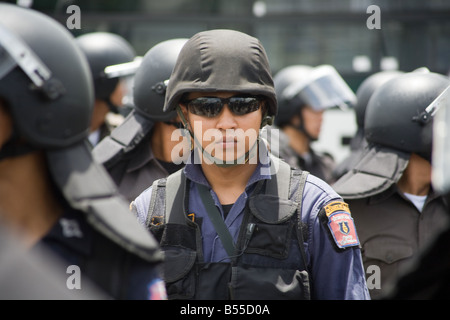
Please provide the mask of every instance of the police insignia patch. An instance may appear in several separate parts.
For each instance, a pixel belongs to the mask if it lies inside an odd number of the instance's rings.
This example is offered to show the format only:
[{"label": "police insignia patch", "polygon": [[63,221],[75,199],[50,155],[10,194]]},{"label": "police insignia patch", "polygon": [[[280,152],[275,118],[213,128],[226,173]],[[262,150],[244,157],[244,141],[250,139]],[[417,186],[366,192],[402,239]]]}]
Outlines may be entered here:
[{"label": "police insignia patch", "polygon": [[340,201],[336,201],[329,204],[324,208],[326,214],[328,218],[328,227],[336,244],[340,248],[345,248],[359,245],[359,240],[356,233],[356,229],[354,223],[353,218],[351,217],[348,205],[344,202]]}]

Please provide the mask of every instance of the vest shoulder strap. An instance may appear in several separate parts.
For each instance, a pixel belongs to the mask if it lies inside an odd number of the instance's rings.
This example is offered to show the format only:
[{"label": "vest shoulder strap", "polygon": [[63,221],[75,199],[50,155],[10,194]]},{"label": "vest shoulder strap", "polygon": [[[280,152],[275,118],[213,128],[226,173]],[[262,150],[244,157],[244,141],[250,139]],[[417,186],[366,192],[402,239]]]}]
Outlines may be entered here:
[{"label": "vest shoulder strap", "polygon": [[[175,223],[186,224],[184,214],[179,214],[180,212],[184,213],[186,183],[186,179],[183,168],[169,176],[155,181],[152,186],[152,191],[147,220],[147,227],[151,224],[152,218],[163,213],[162,219],[161,223]],[[290,192],[292,183],[297,183],[291,177],[300,172],[299,184],[295,193],[291,198],[298,203],[298,207],[299,223],[301,220],[301,214],[302,198],[306,177],[310,173],[306,171],[292,170],[288,164],[276,157],[272,157],[271,162],[272,170],[278,170],[271,172],[276,172],[272,179],[267,180],[266,188],[265,192],[271,194],[276,195],[282,199],[289,199]],[[157,201],[160,199],[164,199],[164,201]]]},{"label": "vest shoulder strap", "polygon": [[268,180],[266,187],[266,193],[269,194],[276,195],[284,200],[289,198],[290,187],[291,173],[291,168],[288,164],[277,157],[271,155],[271,163],[270,172],[272,176],[272,179]]},{"label": "vest shoulder strap", "polygon": [[175,212],[184,212],[184,203],[186,184],[186,178],[183,169],[181,169],[165,178],[162,178],[154,181],[152,185],[152,190],[146,224],[148,226],[154,224],[154,219],[158,218],[159,223],[178,223],[185,224],[184,214],[175,214]]}]

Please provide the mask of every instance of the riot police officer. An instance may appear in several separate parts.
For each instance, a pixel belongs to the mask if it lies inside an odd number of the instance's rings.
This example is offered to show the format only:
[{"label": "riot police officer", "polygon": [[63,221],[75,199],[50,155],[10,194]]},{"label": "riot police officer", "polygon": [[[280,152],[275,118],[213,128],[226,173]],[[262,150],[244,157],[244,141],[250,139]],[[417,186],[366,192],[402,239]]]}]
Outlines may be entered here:
[{"label": "riot police officer", "polygon": [[[311,144],[318,139],[321,131],[323,114],[327,109],[334,107],[342,107],[354,103],[355,95],[334,68],[329,65],[324,65],[314,68],[303,65],[292,65],[281,70],[273,77],[279,106],[279,111],[275,119],[275,125],[282,130],[280,134],[280,141],[279,156],[291,165],[308,171],[329,183],[334,181],[332,172],[336,164],[333,157],[327,153],[320,153],[314,150]],[[284,143],[282,139],[287,139]]]},{"label": "riot police officer", "polygon": [[36,11],[9,4],[0,4],[0,210],[4,225],[21,238],[22,245],[34,252],[43,247],[57,255],[63,262],[64,286],[66,290],[80,290],[81,296],[91,282],[110,299],[153,299],[164,298],[165,292],[159,273],[159,265],[162,261],[162,255],[153,237],[139,225],[129,213],[127,203],[118,194],[113,182],[101,165],[93,161],[87,136],[89,131],[90,119],[94,100],[92,79],[86,59],[70,33],[56,21]]},{"label": "riot police officer", "polygon": [[354,109],[357,127],[355,135],[350,142],[350,153],[347,157],[337,164],[333,170],[334,181],[338,180],[342,175],[351,170],[364,153],[367,147],[367,143],[364,137],[364,121],[366,108],[370,98],[375,90],[387,81],[394,77],[403,73],[400,71],[391,70],[389,71],[380,71],[366,78],[361,84],[356,92],[356,102],[354,106]]},{"label": "riot police officer", "polygon": [[277,102],[268,60],[264,48],[258,39],[234,30],[220,29],[197,33],[186,42],[179,55],[169,80],[164,108],[165,112],[176,110],[192,139],[193,150],[184,168],[164,178],[157,180],[132,202],[132,210],[160,242],[165,254],[164,275],[169,299],[368,299],[368,295],[355,226],[347,206],[328,184],[307,172],[293,169],[285,162],[269,154],[266,145],[259,137],[259,130],[271,122],[277,111]]},{"label": "riot police officer", "polygon": [[[408,267],[403,270],[401,275],[388,293],[382,298],[391,300],[394,299],[433,299],[448,300],[450,297],[450,279],[448,271],[450,268],[450,256],[445,254],[450,243],[450,226],[448,223],[445,228],[441,233],[437,234],[432,244],[421,250],[414,260]],[[450,160],[449,156],[450,144],[449,134],[450,122],[450,87],[446,87],[448,88],[426,108],[436,113],[433,123],[432,175],[432,184],[435,190],[442,194],[448,204],[450,200],[450,175],[449,166]]]},{"label": "riot police officer", "polygon": [[133,48],[129,42],[121,36],[117,34],[106,32],[92,32],[81,35],[76,38],[76,42],[86,56],[88,61],[94,82],[95,96],[95,103],[92,115],[89,140],[93,146],[94,146],[105,137],[110,134],[113,129],[122,123],[123,119],[123,109],[129,108],[130,100],[126,106],[126,98],[130,93],[133,79],[133,75],[140,63]]},{"label": "riot police officer", "polygon": [[448,223],[448,206],[441,195],[431,185],[432,124],[434,113],[427,109],[428,105],[441,94],[450,83],[447,77],[434,73],[410,72],[393,78],[386,82],[374,92],[368,103],[365,116],[365,137],[369,145],[369,149],[356,165],[332,186],[349,204],[358,227],[365,269],[370,267],[373,271],[373,276],[368,284],[372,298],[379,298],[395,283],[400,270],[412,260]]},{"label": "riot police officer", "polygon": [[172,149],[185,139],[174,131],[180,128],[180,121],[175,111],[163,112],[163,106],[167,83],[179,52],[187,39],[180,38],[167,40],[157,44],[148,51],[143,58],[134,78],[133,100],[135,107],[122,124],[112,131],[111,135],[102,140],[93,150],[94,158],[105,166],[118,186],[120,192],[131,202],[155,180],[166,176],[184,166],[183,153],[189,154],[189,143],[186,148],[180,148],[181,155],[177,155],[181,159],[172,159]]}]

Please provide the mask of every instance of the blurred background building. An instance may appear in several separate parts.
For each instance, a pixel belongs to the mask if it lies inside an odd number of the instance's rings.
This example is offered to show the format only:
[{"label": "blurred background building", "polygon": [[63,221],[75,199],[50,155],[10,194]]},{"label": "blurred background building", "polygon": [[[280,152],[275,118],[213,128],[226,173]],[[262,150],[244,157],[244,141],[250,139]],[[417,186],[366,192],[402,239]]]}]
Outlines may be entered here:
[{"label": "blurred background building", "polygon": [[[450,67],[450,1],[446,0],[302,0],[110,0],[18,0],[13,2],[36,9],[52,16],[65,25],[70,14],[65,11],[71,5],[79,6],[81,14],[80,28],[70,30],[75,36],[92,31],[107,31],[122,35],[133,45],[138,55],[142,55],[155,44],[171,38],[188,38],[202,30],[218,28],[228,28],[243,31],[260,39],[266,49],[274,74],[283,67],[294,64],[304,64],[314,66],[322,64],[332,64],[355,92],[362,81],[368,76],[381,70],[398,69],[404,71],[410,71],[425,66],[431,71],[448,74]],[[317,143],[329,146],[338,143],[342,146],[339,151],[329,150],[339,160],[346,155],[346,144],[356,129],[352,112],[332,111],[332,116],[325,117],[323,134]],[[375,13],[367,10],[372,4],[379,7],[379,28],[368,28],[368,21]]]}]

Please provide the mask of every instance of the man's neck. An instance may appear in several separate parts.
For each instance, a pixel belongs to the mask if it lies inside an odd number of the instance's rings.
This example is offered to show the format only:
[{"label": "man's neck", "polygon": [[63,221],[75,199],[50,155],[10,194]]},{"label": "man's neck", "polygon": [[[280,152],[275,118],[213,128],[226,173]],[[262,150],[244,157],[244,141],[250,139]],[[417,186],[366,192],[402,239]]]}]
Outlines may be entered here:
[{"label": "man's neck", "polygon": [[172,137],[175,127],[172,125],[161,122],[156,122],[152,130],[151,145],[152,151],[156,159],[161,160],[167,162],[173,162],[172,156],[173,158],[172,152],[177,145],[177,149],[174,151],[179,151],[176,156],[183,158],[183,150],[190,152],[189,141],[186,146],[181,147],[183,142],[184,141],[172,141],[173,137]]},{"label": "man's neck", "polygon": [[301,156],[309,152],[310,148],[310,142],[307,136],[295,128],[290,126],[283,127],[283,131],[289,139],[289,146],[294,150],[297,155]]},{"label": "man's neck", "polygon": [[408,165],[400,179],[397,184],[400,190],[403,192],[415,195],[427,195],[429,192],[431,184],[431,166],[430,162],[417,155],[413,153],[410,158]]},{"label": "man's neck", "polygon": [[97,99],[96,98],[94,107],[91,118],[90,131],[91,132],[93,132],[100,128],[103,123],[105,122],[105,118],[109,110],[108,106],[106,102],[102,100]]},{"label": "man's neck", "polygon": [[219,199],[222,204],[230,204],[235,202],[240,195],[244,192],[248,182],[254,171],[257,167],[257,164],[248,163],[246,164],[240,164],[229,167],[222,167],[212,164],[209,165],[202,162],[202,168],[206,178],[218,196]]}]

